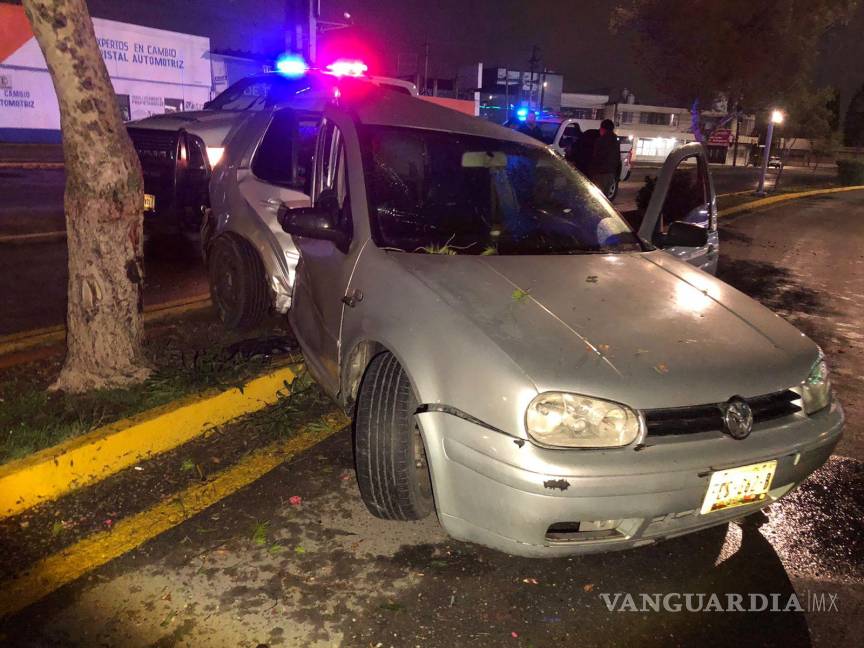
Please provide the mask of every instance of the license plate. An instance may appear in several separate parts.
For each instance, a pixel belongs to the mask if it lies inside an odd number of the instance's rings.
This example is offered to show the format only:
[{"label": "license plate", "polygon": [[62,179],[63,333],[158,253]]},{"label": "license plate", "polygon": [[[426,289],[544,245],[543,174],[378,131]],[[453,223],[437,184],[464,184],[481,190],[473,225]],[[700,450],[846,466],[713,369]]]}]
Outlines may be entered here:
[{"label": "license plate", "polygon": [[713,473],[701,508],[701,514],[705,514],[744,505],[765,501],[776,471],[777,461],[773,460],[762,463],[733,468]]},{"label": "license plate", "polygon": [[155,195],[151,194],[146,194],[145,192],[144,197],[144,211],[155,211],[156,199]]}]

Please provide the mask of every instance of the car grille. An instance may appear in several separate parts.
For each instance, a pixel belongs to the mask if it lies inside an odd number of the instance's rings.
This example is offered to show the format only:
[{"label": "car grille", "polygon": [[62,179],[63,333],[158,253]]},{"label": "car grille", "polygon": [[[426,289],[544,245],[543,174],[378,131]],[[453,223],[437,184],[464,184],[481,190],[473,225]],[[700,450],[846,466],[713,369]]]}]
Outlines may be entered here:
[{"label": "car grille", "polygon": [[[723,420],[722,403],[684,407],[649,410],[643,412],[645,418],[648,436],[685,435],[706,432],[723,432]],[[755,424],[792,415],[802,409],[795,401],[800,401],[800,395],[791,390],[786,390],[776,393],[745,399],[752,409]]]},{"label": "car grille", "polygon": [[166,161],[173,161],[176,157],[178,138],[178,132],[145,129],[129,128],[128,131],[134,147],[143,163],[153,160]]}]

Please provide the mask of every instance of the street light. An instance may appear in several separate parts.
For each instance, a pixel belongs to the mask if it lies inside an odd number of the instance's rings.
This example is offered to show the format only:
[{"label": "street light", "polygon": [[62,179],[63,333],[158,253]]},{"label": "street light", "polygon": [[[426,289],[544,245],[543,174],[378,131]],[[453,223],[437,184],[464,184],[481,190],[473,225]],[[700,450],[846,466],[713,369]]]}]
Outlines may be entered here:
[{"label": "street light", "polygon": [[782,124],[784,120],[784,113],[780,110],[774,108],[771,113],[768,125],[765,144],[765,149],[763,155],[761,173],[756,195],[761,196],[767,195],[764,189],[772,142],[774,126],[776,124]]}]

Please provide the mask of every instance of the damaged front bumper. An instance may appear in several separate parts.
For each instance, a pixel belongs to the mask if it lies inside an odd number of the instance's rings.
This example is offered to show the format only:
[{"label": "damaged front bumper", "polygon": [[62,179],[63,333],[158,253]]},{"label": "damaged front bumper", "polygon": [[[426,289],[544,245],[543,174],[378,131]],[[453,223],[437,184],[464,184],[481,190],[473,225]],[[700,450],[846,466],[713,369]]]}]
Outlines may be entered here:
[{"label": "damaged front bumper", "polygon": [[[544,557],[632,548],[707,528],[752,513],[788,493],[828,459],[841,434],[845,415],[837,402],[815,416],[797,415],[756,426],[749,438],[741,442],[726,436],[699,437],[660,443],[635,451],[632,447],[610,450],[556,450],[543,448],[444,412],[430,411],[418,414],[429,459],[439,520],[452,537],[485,545],[516,555]],[[767,501],[702,515],[700,509],[713,471],[777,459],[777,467]]]}]

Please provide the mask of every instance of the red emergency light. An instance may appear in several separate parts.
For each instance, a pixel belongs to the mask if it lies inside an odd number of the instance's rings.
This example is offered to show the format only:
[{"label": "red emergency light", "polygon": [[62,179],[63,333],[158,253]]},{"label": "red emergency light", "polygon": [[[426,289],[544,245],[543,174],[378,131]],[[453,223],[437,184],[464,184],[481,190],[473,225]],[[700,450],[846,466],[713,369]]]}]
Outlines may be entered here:
[{"label": "red emergency light", "polygon": [[338,60],[326,66],[326,69],[332,74],[339,77],[344,76],[361,77],[368,71],[368,66],[360,60]]}]

